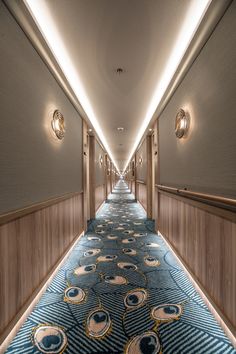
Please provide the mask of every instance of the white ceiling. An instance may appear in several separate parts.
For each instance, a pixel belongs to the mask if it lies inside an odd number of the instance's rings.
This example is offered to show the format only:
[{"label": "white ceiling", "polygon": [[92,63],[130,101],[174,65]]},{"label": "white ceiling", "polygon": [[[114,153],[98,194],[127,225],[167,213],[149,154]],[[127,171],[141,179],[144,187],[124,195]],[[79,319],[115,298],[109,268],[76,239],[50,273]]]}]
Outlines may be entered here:
[{"label": "white ceiling", "polygon": [[[153,94],[175,45],[182,27],[182,23],[189,14],[189,10],[193,3],[207,1],[203,0],[49,0],[38,0],[46,9],[63,42],[65,48],[75,69],[79,76],[92,108],[119,169],[123,169],[129,156],[151,101]],[[120,75],[116,73],[116,68],[122,68],[125,72]],[[122,133],[116,129],[120,126],[125,128]]]}]

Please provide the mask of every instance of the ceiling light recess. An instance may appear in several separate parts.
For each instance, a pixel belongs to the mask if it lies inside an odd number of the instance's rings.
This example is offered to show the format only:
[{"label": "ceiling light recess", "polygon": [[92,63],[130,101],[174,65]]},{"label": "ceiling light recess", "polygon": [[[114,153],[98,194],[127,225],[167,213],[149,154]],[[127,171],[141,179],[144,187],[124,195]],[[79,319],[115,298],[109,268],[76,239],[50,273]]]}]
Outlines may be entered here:
[{"label": "ceiling light recess", "polygon": [[193,0],[190,4],[189,9],[186,16],[182,20],[182,25],[179,34],[172,51],[169,56],[169,58],[163,71],[160,80],[158,81],[148,107],[142,124],[139,130],[134,144],[131,150],[124,169],[126,170],[127,167],[136,150],[138,145],[150,122],[161,100],[165,93],[167,88],[171,81],[179,65],[197,30],[212,0]]},{"label": "ceiling light recess", "polygon": [[66,49],[56,26],[52,18],[46,1],[24,0],[24,2],[34,20],[53,54],[57,62],[62,70],[78,100],[82,106],[87,116],[110,157],[111,158],[116,169],[119,171],[112,153],[106,140],[90,102],[78,73],[73,64]]}]

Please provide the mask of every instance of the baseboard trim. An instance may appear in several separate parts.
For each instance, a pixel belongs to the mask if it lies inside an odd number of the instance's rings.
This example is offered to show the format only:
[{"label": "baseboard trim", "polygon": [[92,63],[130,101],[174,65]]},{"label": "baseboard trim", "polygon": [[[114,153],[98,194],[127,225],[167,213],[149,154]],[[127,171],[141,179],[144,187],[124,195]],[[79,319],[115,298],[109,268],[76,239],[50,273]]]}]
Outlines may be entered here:
[{"label": "baseboard trim", "polygon": [[189,279],[195,288],[196,290],[201,296],[210,311],[225,333],[226,335],[229,339],[234,347],[236,348],[236,341],[235,330],[231,323],[229,322],[222,312],[212,300],[206,292],[204,288],[203,287],[189,268],[185,261],[182,258],[177,252],[175,248],[169,242],[164,235],[162,235],[160,231],[156,231],[162,238],[164,241],[174,254],[185,271]]},{"label": "baseboard trim", "polygon": [[3,334],[0,339],[0,353],[4,353],[11,342],[16,335],[18,331],[32,311],[36,304],[51,282],[53,278],[70,253],[73,248],[78,241],[84,233],[82,230],[82,233],[76,237],[76,238],[68,248],[67,250],[58,261],[53,268],[51,272],[49,272],[47,279],[43,281],[37,290],[35,290],[29,299],[8,327]]}]

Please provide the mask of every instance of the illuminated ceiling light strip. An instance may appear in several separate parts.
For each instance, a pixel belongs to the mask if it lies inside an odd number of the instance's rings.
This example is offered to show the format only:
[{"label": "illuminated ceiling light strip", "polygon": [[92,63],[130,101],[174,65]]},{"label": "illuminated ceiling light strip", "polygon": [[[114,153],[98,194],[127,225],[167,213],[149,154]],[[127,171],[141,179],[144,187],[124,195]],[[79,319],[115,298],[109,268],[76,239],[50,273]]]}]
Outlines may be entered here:
[{"label": "illuminated ceiling light strip", "polygon": [[24,0],[24,2],[30,12],[54,56],[71,86],[71,87],[82,106],[85,112],[92,124],[96,132],[103,144],[106,150],[110,156],[115,167],[119,171],[107,142],[101,129],[92,107],[87,96],[84,88],[76,70],[73,65],[66,50],[58,32],[55,25],[54,25],[51,17],[45,2],[44,1],[28,0]]},{"label": "illuminated ceiling light strip", "polygon": [[183,57],[196,31],[199,26],[204,15],[212,0],[193,0],[184,21],[180,32],[174,48],[171,53],[161,78],[158,82],[148,108],[143,122],[130,153],[126,164],[124,170],[126,170],[129,163],[139,143],[161,100]]}]

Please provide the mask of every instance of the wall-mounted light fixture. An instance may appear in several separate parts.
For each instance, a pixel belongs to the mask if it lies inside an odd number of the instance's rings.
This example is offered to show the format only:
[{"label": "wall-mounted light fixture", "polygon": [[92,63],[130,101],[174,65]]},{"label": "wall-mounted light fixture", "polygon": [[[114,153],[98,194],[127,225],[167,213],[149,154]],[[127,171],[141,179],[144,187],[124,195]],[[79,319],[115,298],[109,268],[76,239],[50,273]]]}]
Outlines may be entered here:
[{"label": "wall-mounted light fixture", "polygon": [[143,161],[142,156],[140,156],[139,159],[139,164],[142,165]]},{"label": "wall-mounted light fixture", "polygon": [[103,156],[101,154],[99,161],[101,166],[102,166],[103,162]]},{"label": "wall-mounted light fixture", "polygon": [[186,136],[189,128],[189,121],[187,115],[186,117],[186,112],[182,109],[180,109],[176,116],[175,121],[175,133],[178,138],[182,138]]},{"label": "wall-mounted light fixture", "polygon": [[51,122],[52,128],[57,138],[61,140],[64,138],[65,132],[65,123],[64,118],[60,111],[59,110],[55,110],[53,114],[53,118]]}]

